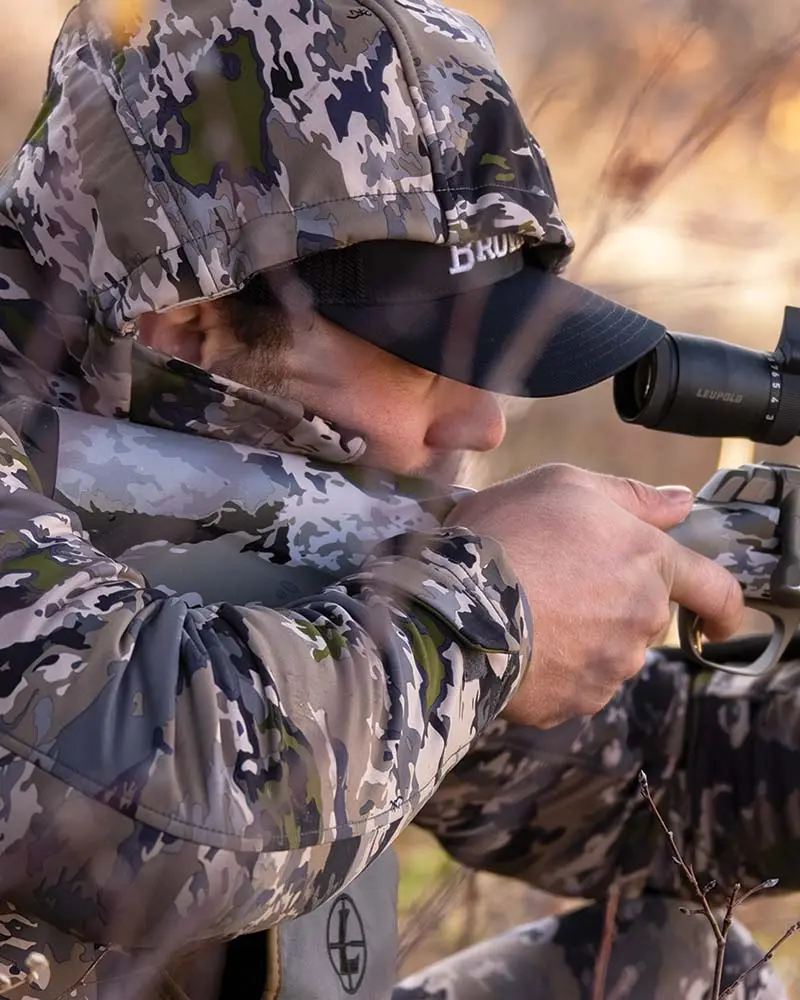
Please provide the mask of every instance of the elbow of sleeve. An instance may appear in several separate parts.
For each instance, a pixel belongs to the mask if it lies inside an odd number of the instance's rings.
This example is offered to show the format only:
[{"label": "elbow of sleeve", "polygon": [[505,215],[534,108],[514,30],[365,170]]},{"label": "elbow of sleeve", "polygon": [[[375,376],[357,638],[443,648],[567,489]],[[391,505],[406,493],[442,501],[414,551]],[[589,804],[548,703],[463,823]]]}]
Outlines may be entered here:
[{"label": "elbow of sleeve", "polygon": [[5,752],[0,761],[4,792],[12,801],[3,803],[7,820],[0,856],[1,897],[27,918],[42,922],[52,933],[72,936],[102,947],[156,949],[163,955],[173,954],[207,939],[226,937],[300,915],[325,897],[325,886],[333,891],[367,862],[360,840],[315,849],[265,852],[224,849],[168,835],[80,793],[32,764]]}]

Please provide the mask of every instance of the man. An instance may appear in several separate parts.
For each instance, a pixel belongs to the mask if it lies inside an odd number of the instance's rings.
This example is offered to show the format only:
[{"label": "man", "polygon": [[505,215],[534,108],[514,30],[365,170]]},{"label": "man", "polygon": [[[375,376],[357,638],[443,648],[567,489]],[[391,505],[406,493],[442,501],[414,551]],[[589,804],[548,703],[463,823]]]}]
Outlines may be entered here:
[{"label": "man", "polygon": [[[402,477],[448,480],[460,451],[496,448],[505,430],[496,391],[535,395],[573,391],[613,375],[654,346],[664,328],[557,278],[572,247],[543,157],[524,125],[481,27],[432,0],[162,1],[145,20],[111,27],[84,2],[70,14],[54,51],[43,114],[3,176],[0,236],[0,318],[5,408],[0,550],[2,679],[0,888],[6,901],[3,984],[16,996],[382,997],[392,992],[396,875],[389,844],[419,812],[457,856],[565,892],[602,899],[610,884],[622,884],[636,917],[624,907],[608,991],[621,998],[701,988],[713,965],[710,933],[679,922],[671,905],[642,894],[682,894],[656,821],[635,794],[635,773],[644,765],[695,861],[727,881],[777,875],[798,883],[790,857],[798,832],[791,805],[762,790],[768,780],[793,789],[797,706],[789,671],[768,695],[760,724],[743,732],[719,714],[755,711],[753,690],[696,685],[686,665],[647,655],[677,601],[700,614],[712,638],[735,632],[743,605],[731,575],[674,542],[664,531],[687,515],[692,496],[554,466],[469,497],[453,495],[431,516]],[[553,935],[521,930],[496,961],[459,961],[395,989],[398,997],[507,995],[584,996],[599,939],[592,909]],[[755,837],[727,809],[734,793],[775,813]],[[642,934],[667,947],[686,937],[679,962],[666,963],[640,949]],[[757,954],[741,931],[728,970]],[[32,429],[24,400],[46,404],[45,420]],[[52,449],[36,434],[50,420],[63,430]],[[738,837],[721,852],[717,836],[726,822]],[[128,502],[122,512],[106,502],[116,488]],[[347,506],[368,495],[374,517]]]}]

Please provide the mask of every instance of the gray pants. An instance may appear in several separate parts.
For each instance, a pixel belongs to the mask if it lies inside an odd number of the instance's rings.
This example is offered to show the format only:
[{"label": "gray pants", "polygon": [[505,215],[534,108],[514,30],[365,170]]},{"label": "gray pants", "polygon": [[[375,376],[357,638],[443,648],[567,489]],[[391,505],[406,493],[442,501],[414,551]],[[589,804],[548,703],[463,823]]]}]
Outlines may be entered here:
[{"label": "gray pants", "polygon": [[[603,934],[604,907],[598,904],[520,927],[458,953],[404,980],[392,993],[392,1000],[593,1000],[596,958]],[[710,927],[703,917],[681,914],[678,902],[651,896],[621,903],[605,983],[604,1000],[704,1000],[711,995],[716,949]],[[742,924],[734,923],[729,934],[722,986],[730,984],[760,959],[762,953]],[[763,966],[747,978],[732,995],[733,1000],[785,1000],[787,996],[770,966]]]}]

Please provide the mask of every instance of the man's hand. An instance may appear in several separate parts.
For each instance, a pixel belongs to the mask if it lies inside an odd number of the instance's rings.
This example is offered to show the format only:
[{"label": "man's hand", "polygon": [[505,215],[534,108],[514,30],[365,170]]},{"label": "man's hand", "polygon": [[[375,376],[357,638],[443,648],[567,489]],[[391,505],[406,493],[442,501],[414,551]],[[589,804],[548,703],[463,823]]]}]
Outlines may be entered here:
[{"label": "man's hand", "polygon": [[564,465],[550,465],[477,493],[457,504],[446,523],[464,526],[477,534],[491,536],[502,544],[525,589],[534,617],[534,658],[527,676],[504,713],[514,722],[548,728],[575,716],[595,713],[609,701],[621,684],[642,669],[646,648],[660,640],[669,625],[671,600],[702,616],[706,636],[718,641],[737,631],[744,610],[741,591],[733,576],[707,559],[678,544],[664,532],[687,517],[692,505],[692,492],[682,487],[653,487],[635,481],[592,473]]}]

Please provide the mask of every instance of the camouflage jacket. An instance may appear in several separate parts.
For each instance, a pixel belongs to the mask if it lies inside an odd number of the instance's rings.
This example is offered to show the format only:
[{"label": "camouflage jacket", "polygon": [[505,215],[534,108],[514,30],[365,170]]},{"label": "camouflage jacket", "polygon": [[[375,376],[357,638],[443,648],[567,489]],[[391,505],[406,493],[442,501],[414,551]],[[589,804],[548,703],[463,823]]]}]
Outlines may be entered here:
[{"label": "camouflage jacket", "polygon": [[[365,440],[286,401],[225,382],[137,344],[134,321],[142,312],[227,293],[264,267],[357,239],[402,238],[457,244],[513,227],[554,267],[571,251],[546,165],[520,119],[499,117],[514,134],[492,132],[492,105],[511,101],[485,34],[468,18],[417,0],[350,2],[253,4],[242,0],[157,0],[152,23],[94,20],[85,2],[70,15],[54,51],[44,107],[26,142],[0,178],[0,372],[3,400],[33,399],[74,415],[55,486],[41,483],[49,456],[28,454],[12,424],[0,424],[0,699],[0,891],[6,903],[0,982],[18,995],[100,996],[100,982],[134,973],[122,954],[135,948],[144,979],[173,952],[288,921],[329,901],[381,854],[514,692],[532,650],[524,597],[498,547],[456,529],[443,530],[423,507],[397,514],[394,485],[347,468],[364,456]],[[140,546],[117,537],[97,484],[101,472],[164,532]],[[158,469],[139,463],[125,433],[146,437],[148,427],[171,430]],[[225,495],[237,466],[257,471],[267,500]],[[310,143],[329,156],[329,178],[301,169]],[[196,456],[200,441],[226,449],[219,476]],[[317,590],[290,580],[289,567],[324,570]],[[207,545],[202,582],[187,554],[194,540]],[[206,502],[201,535],[187,537],[183,528]],[[85,414],[106,427],[100,438],[79,423]],[[239,531],[247,541],[225,546],[224,537]],[[270,142],[251,141],[263,125]]]},{"label": "camouflage jacket", "polygon": [[[458,529],[439,529],[429,502],[401,495],[384,477],[337,470],[302,457],[231,444],[63,413],[57,472],[48,500],[18,437],[4,420],[0,436],[2,470],[3,708],[0,739],[5,818],[2,869],[8,938],[0,958],[11,981],[24,973],[30,950],[48,958],[36,975],[58,995],[81,979],[89,996],[103,995],[104,976],[118,977],[122,958],[94,966],[108,946],[128,946],[139,953],[123,975],[143,975],[203,942],[272,926],[331,900],[389,846],[512,693],[530,653],[524,602],[499,549]],[[394,872],[384,864],[371,866],[369,882],[347,890],[371,926],[394,921]],[[272,962],[286,984],[299,974],[285,965],[312,931],[302,920],[296,933],[284,933]],[[391,984],[393,957],[389,933],[386,953],[372,955],[366,997]],[[73,512],[89,505],[87,536]],[[92,944],[68,949],[59,931]],[[281,597],[309,594],[278,610]],[[317,996],[298,987],[279,996]],[[325,940],[326,909],[317,943]],[[102,532],[103,551],[91,543]]]}]

